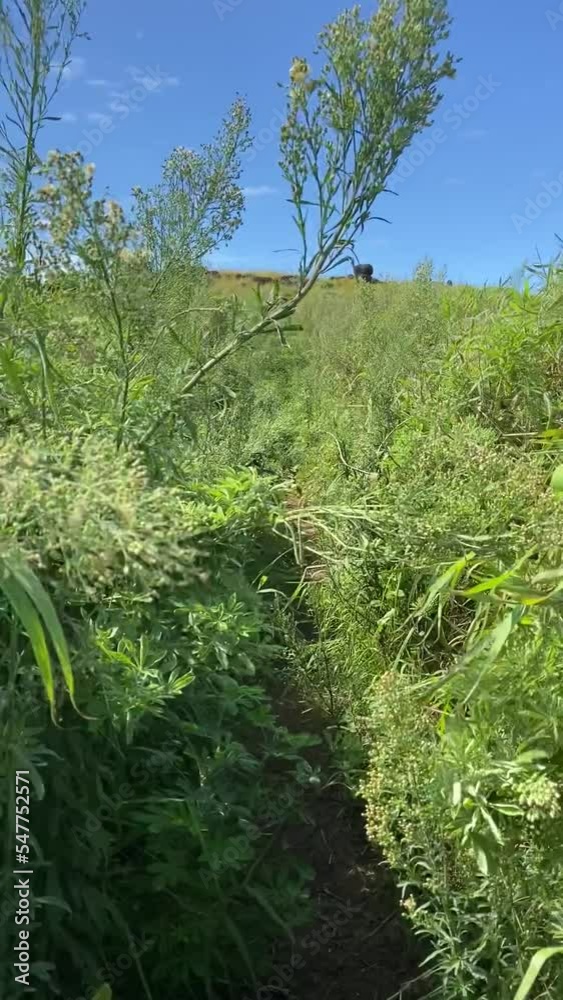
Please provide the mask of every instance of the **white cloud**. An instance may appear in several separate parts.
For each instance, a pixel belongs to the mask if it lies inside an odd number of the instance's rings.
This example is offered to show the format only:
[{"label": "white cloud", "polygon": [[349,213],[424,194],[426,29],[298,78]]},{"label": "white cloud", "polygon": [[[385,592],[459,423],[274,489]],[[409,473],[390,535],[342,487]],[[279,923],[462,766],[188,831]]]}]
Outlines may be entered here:
[{"label": "white cloud", "polygon": [[97,112],[92,112],[88,114],[88,121],[94,124],[97,124],[101,126],[111,123],[111,117],[107,113]]},{"label": "white cloud", "polygon": [[86,65],[86,60],[81,57],[73,57],[62,71],[62,79],[66,82],[70,82],[78,79],[82,77],[85,71]]},{"label": "white cloud", "polygon": [[466,182],[465,178],[461,177],[454,176],[450,176],[445,179],[444,184],[450,187],[460,187],[464,186]]},{"label": "white cloud", "polygon": [[277,193],[276,189],[268,185],[260,185],[256,186],[250,186],[243,188],[243,194],[247,197],[260,197],[273,195]]},{"label": "white cloud", "polygon": [[64,112],[59,116],[62,123],[67,124],[73,124],[77,122],[77,114],[70,112]]},{"label": "white cloud", "polygon": [[180,79],[176,76],[161,72],[160,67],[147,67],[141,70],[135,67],[128,67],[127,72],[134,83],[141,86],[148,91],[153,91],[163,87],[176,87],[180,85]]},{"label": "white cloud", "polygon": [[535,168],[532,172],[532,177],[537,180],[541,180],[547,177],[548,171],[544,168]]},{"label": "white cloud", "polygon": [[132,110],[127,103],[127,94],[116,91],[111,94],[112,99],[109,104],[109,108],[116,114],[124,114],[126,115]]},{"label": "white cloud", "polygon": [[101,78],[86,79],[86,83],[88,86],[100,88],[109,88],[117,86],[113,81]]}]

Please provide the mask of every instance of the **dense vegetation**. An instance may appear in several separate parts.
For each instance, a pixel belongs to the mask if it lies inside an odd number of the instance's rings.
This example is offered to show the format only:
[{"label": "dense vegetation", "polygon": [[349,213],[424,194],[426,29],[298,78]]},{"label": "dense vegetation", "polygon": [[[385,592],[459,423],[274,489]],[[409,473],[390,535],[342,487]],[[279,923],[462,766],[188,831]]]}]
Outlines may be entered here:
[{"label": "dense vegetation", "polygon": [[[404,906],[416,929],[431,938],[436,997],[513,998],[535,948],[560,941],[561,638],[559,603],[562,574],[560,540],[561,501],[549,482],[560,446],[560,284],[555,270],[540,292],[450,290],[432,279],[431,267],[423,264],[411,285],[358,288],[354,304],[323,287],[304,322],[305,330],[284,353],[254,352],[250,370],[233,372],[231,384],[242,387],[221,434],[225,451],[282,473],[293,472],[309,508],[300,514],[326,572],[305,590],[319,630],[316,642],[294,647],[295,667],[311,698],[320,700],[342,725],[341,749],[366,801],[368,830],[404,884]],[[556,960],[533,995],[556,997],[562,987]]]},{"label": "dense vegetation", "polygon": [[[563,772],[561,479],[557,459],[563,438],[561,281],[557,265],[520,291],[449,288],[423,262],[410,284],[344,285],[325,279],[333,267],[353,259],[355,242],[410,139],[430,121],[455,60],[438,54],[450,23],[442,0],[384,0],[366,23],[354,9],[323,30],[319,44],[327,62],[315,80],[305,59],[292,64],[281,156],[303,249],[295,284],[230,295],[201,266],[205,255],[241,223],[240,156],[250,141],[248,110],[237,99],[213,142],[199,152],[174,149],[155,188],[136,192],[137,214],[130,221],[116,202],[94,197],[94,169],[75,154],[39,153],[41,135],[80,24],[81,4],[63,0],[0,1],[3,82],[10,109],[2,126],[3,179],[0,317],[0,808],[4,833],[0,855],[0,988],[5,1000],[19,996],[28,978],[43,997],[235,997],[266,975],[277,943],[309,919],[307,862],[278,846],[279,825],[300,818],[303,791],[319,780],[302,753],[312,739],[280,725],[273,694],[281,673],[329,720],[334,764],[365,803],[367,830],[397,877],[406,918],[428,946],[421,980],[427,995],[445,1000],[561,996],[563,911],[560,821]],[[14,867],[33,867],[31,923],[15,923]],[[30,933],[30,969],[14,984],[14,947],[22,928]],[[16,771],[31,775],[29,836],[16,791]]]}]

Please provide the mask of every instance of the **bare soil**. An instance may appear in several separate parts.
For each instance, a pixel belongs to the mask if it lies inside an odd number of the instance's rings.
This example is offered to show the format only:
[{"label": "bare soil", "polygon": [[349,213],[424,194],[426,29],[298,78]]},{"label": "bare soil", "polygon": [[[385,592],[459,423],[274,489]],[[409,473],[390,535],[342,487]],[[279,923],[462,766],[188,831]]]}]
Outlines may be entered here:
[{"label": "bare soil", "polygon": [[[253,995],[259,1000],[414,1000],[428,995],[429,986],[419,967],[424,953],[419,941],[414,938],[401,911],[397,887],[376,849],[366,840],[362,805],[343,785],[329,782],[330,756],[325,741],[306,752],[309,762],[320,770],[324,777],[319,788],[308,795],[305,810],[305,822],[284,832],[281,847],[294,853],[314,869],[315,875],[311,891],[316,914],[314,921],[298,938],[292,947],[285,946],[274,956],[272,976]],[[322,737],[326,724],[322,717],[305,709],[293,691],[277,691],[274,700],[281,723],[293,732],[306,732]]]}]

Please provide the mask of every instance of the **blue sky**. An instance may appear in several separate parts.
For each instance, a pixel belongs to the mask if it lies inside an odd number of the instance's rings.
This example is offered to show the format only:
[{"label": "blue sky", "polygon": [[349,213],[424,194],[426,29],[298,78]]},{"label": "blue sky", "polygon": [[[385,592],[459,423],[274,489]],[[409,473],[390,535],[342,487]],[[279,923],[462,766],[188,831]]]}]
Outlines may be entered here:
[{"label": "blue sky", "polygon": [[[277,141],[272,136],[284,104],[277,82],[286,80],[292,57],[311,54],[319,28],[347,6],[339,0],[164,0],[91,0],[83,23],[92,41],[81,40],[55,109],[65,120],[51,126],[43,139],[47,147],[82,148],[96,164],[99,184],[126,203],[133,185],[147,186],[157,180],[161,163],[174,145],[195,147],[212,137],[236,92],[246,97],[253,113],[253,132],[260,136],[254,156],[246,162],[243,183],[248,193],[244,227],[211,263],[232,269],[273,268],[291,272],[296,256],[274,251],[296,245],[282,177],[277,166]],[[549,259],[557,248],[556,232],[563,234],[563,150],[560,107],[563,88],[563,3],[558,0],[450,0],[454,23],[451,46],[462,59],[456,81],[444,81],[445,98],[437,113],[435,128],[421,138],[421,145],[407,157],[393,185],[400,197],[383,196],[377,208],[393,224],[372,223],[357,247],[361,259],[373,263],[379,276],[404,277],[427,255],[455,281],[494,283],[515,273],[525,260]],[[374,8],[371,0],[361,5],[366,14]]]}]

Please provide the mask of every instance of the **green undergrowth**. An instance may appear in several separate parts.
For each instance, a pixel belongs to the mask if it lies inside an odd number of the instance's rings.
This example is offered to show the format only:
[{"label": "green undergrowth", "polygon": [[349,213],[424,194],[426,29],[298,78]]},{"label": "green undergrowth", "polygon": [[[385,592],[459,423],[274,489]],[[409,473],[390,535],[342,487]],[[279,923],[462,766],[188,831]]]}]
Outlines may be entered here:
[{"label": "green undergrowth", "polygon": [[[14,1000],[25,987],[48,1000],[183,997],[232,1000],[268,973],[278,946],[308,919],[308,867],[283,842],[284,825],[300,816],[302,792],[320,783],[302,753],[312,738],[280,726],[269,692],[282,666],[328,711],[327,733],[363,782],[369,827],[405,887],[407,910],[435,948],[431,963],[440,998],[510,997],[535,944],[552,944],[558,899],[558,636],[559,510],[547,484],[559,431],[559,324],[556,278],[541,296],[450,288],[424,263],[412,283],[366,286],[318,282],[356,260],[356,241],[378,216],[378,201],[413,139],[431,124],[459,59],[446,47],[452,25],[446,0],[382,0],[366,18],[356,5],[320,31],[313,56],[293,58],[286,79],[278,159],[297,239],[299,281],[230,297],[205,275],[205,259],[233,239],[244,218],[243,166],[253,144],[250,108],[235,97],[214,136],[197,150],[175,145],[148,189],[133,186],[130,211],[103,193],[82,153],[56,149],[59,99],[82,31],[85,0],[20,0],[0,4],[2,79],[0,210],[0,880],[0,994]],[[557,961],[541,970],[542,996],[557,996]],[[14,883],[14,866],[32,870],[31,883]]]},{"label": "green undergrowth", "polygon": [[[205,482],[188,476],[175,486],[154,483],[138,456],[120,454],[106,437],[70,434],[68,440],[34,446],[14,434],[0,445],[0,531],[3,580],[0,615],[4,680],[0,707],[2,794],[2,997],[20,996],[12,964],[14,933],[13,867],[16,849],[33,858],[32,975],[48,996],[90,996],[104,982],[113,985],[115,996],[230,996],[235,987],[267,971],[269,948],[307,918],[307,867],[299,860],[273,849],[283,823],[299,816],[301,795],[312,774],[301,753],[309,738],[291,734],[278,723],[266,691],[280,658],[279,638],[269,620],[269,595],[261,593],[260,571],[288,547],[280,532],[280,491],[248,471]],[[9,567],[26,566],[36,584],[48,597],[68,643],[77,709],[71,706],[47,619],[41,621],[41,606],[21,631],[21,597],[9,584]],[[29,771],[31,778],[29,837],[23,824],[16,839],[14,772]],[[47,660],[40,672],[26,633],[43,633]],[[281,567],[275,583],[284,584]]]},{"label": "green undergrowth", "polygon": [[335,302],[303,317],[304,330],[287,349],[267,356],[257,350],[236,377],[239,393],[229,404],[218,449],[266,471],[293,472],[301,509],[295,516],[310,563],[323,568],[305,579],[302,597],[315,621],[316,635],[293,643],[292,662],[306,692],[332,714],[341,728],[341,746],[366,805],[367,829],[403,885],[405,914],[430,944],[428,995],[454,1000],[513,1000],[536,949],[552,946],[520,995],[555,998],[562,992],[563,968],[556,952],[563,933],[561,798],[563,775],[562,626],[560,592],[563,580],[560,495],[549,484],[563,442],[560,279],[555,267],[536,291],[448,289],[434,281],[429,265],[421,266],[412,284],[381,299],[381,288],[359,287],[352,302]]}]

